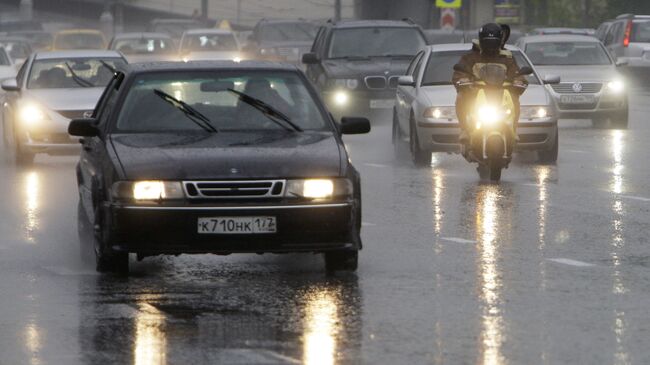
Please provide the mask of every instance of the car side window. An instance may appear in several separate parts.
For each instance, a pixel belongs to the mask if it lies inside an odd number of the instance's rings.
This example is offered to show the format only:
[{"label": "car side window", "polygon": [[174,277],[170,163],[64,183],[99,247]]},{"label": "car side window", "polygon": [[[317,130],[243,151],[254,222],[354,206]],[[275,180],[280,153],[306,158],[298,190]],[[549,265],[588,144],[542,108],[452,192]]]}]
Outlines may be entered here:
[{"label": "car side window", "polygon": [[610,33],[611,34],[611,38],[609,44],[615,43],[619,43],[622,39],[623,37],[622,26],[623,22],[617,22]]},{"label": "car side window", "polygon": [[419,52],[412,60],[407,69],[406,75],[413,75],[413,71],[420,58],[422,57],[423,52]]}]

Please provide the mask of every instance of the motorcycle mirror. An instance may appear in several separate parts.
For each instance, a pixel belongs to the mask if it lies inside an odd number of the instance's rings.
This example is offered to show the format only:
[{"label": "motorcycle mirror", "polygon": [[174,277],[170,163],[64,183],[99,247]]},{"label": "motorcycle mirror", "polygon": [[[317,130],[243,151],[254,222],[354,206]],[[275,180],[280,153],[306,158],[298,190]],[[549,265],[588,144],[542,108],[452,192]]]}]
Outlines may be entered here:
[{"label": "motorcycle mirror", "polygon": [[533,70],[531,67],[525,66],[521,68],[520,69],[518,73],[519,76],[527,76],[533,74]]}]

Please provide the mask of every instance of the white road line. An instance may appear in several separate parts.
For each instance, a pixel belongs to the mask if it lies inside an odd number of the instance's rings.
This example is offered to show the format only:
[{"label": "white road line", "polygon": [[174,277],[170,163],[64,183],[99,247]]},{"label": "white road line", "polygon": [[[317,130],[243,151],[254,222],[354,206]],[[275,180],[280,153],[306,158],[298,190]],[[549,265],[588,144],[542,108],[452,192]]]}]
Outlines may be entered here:
[{"label": "white road line", "polygon": [[297,364],[301,364],[301,361],[292,357],[287,356],[270,350],[262,350],[267,356],[280,360],[287,363]]},{"label": "white road line", "polygon": [[581,261],[574,260],[566,258],[552,258],[546,260],[557,263],[562,264],[579,267],[591,267],[596,266],[593,264]]},{"label": "white road line", "polygon": [[567,149],[564,149],[563,151],[571,153],[585,154],[589,152],[586,151],[580,150]]},{"label": "white road line", "polygon": [[640,197],[636,196],[623,195],[619,196],[624,199],[636,200],[646,202],[650,202],[650,198]]},{"label": "white road line", "polygon": [[364,163],[364,165],[371,167],[384,168],[389,167],[389,165],[374,163]]},{"label": "white road line", "polygon": [[362,222],[362,226],[376,226],[376,224],[368,222]]},{"label": "white road line", "polygon": [[468,240],[463,238],[455,237],[440,237],[441,240],[443,240],[451,242],[466,244],[473,244],[477,242],[473,240]]}]

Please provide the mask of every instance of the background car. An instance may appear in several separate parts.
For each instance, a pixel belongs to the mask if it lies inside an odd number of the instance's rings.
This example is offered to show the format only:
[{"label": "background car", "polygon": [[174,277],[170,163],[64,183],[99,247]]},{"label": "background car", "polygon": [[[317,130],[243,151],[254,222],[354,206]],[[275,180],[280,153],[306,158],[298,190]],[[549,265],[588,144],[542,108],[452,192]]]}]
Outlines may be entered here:
[{"label": "background car", "polygon": [[[463,55],[470,51],[472,44],[431,45],[418,53],[409,66],[406,73],[399,81],[393,117],[393,130],[392,137],[395,150],[399,157],[402,145],[408,140],[412,159],[416,165],[427,166],[431,164],[432,152],[459,152],[458,138],[460,131],[456,114],[455,103],[457,92],[452,82],[453,68]],[[517,130],[520,140],[517,145],[517,150],[537,151],[540,162],[553,163],[557,160],[559,145],[559,137],[557,123],[557,115],[553,101],[549,95],[538,73],[528,76],[529,87],[520,98],[521,112]],[[520,67],[531,66],[530,62],[520,50],[508,45],[507,50],[511,51],[515,60]],[[556,82],[555,78],[546,82]]]},{"label": "background car", "polygon": [[427,44],[439,44],[462,43],[465,41],[465,32],[461,30],[432,29],[426,29],[423,31],[427,39]]},{"label": "background car", "polygon": [[106,41],[102,32],[94,29],[69,29],[57,32],[54,37],[53,44],[53,50],[64,50],[87,49],[106,49]]},{"label": "background car", "polygon": [[301,63],[302,55],[310,50],[314,39],[318,30],[318,26],[311,22],[303,20],[274,20],[262,19],[256,25],[248,39],[245,49],[250,58],[280,61],[294,63]]},{"label": "background car", "polygon": [[557,103],[561,118],[591,119],[596,124],[604,125],[607,121],[618,127],[626,128],[628,124],[628,101],[625,78],[618,70],[616,63],[599,40],[593,37],[574,35],[553,35],[551,36],[533,36],[521,38],[517,44],[524,52],[542,75],[557,75],[561,77],[562,83],[551,86],[550,91]]},{"label": "background car", "polygon": [[223,29],[193,29],[185,32],[181,38],[179,49],[180,58],[184,61],[213,60],[242,60],[243,56],[241,52],[241,48],[239,43],[232,31]]},{"label": "background car", "polygon": [[106,85],[111,79],[114,73],[113,68],[123,68],[126,62],[118,52],[103,50],[101,51],[66,51],[33,53],[23,65],[16,78],[8,79],[2,82],[2,89],[6,91],[6,96],[2,111],[3,134],[5,138],[5,154],[20,165],[31,164],[36,153],[59,154],[79,153],[78,140],[70,138],[67,132],[69,120],[91,114]]},{"label": "background car", "polygon": [[53,36],[50,32],[34,30],[25,30],[23,31],[17,31],[8,33],[9,36],[21,37],[27,40],[30,44],[32,49],[36,51],[47,51],[51,49],[53,41]]},{"label": "background car", "polygon": [[[293,66],[267,62],[133,64],[122,81],[117,77],[108,86],[92,119],[73,120],[69,125],[69,133],[85,138],[77,170],[80,200],[79,223],[82,242],[95,250],[98,271],[128,271],[128,253],[136,253],[140,259],[151,255],[191,253],[324,253],[327,270],[356,270],[361,241],[361,198],[359,174],[349,161],[341,137],[342,133],[367,133],[371,127],[367,119],[360,118],[344,119],[340,126],[334,123],[304,75]],[[102,128],[97,127],[97,120],[102,120]]]},{"label": "background car", "polygon": [[158,19],[153,19],[149,24],[148,29],[149,32],[158,33],[165,33],[171,36],[175,43],[179,41],[185,31],[192,29],[208,28],[214,26],[214,22],[206,22],[196,19],[178,18]]},{"label": "background car", "polygon": [[0,36],[0,46],[4,48],[12,59],[16,65],[20,65],[30,56],[33,51],[29,41],[25,38],[12,36]]},{"label": "background car", "polygon": [[626,66],[620,69],[629,77],[630,81],[634,80],[635,84],[642,86],[650,86],[650,15],[642,15],[624,14],[619,16],[611,22],[604,36],[603,43],[619,63]]},{"label": "background car", "polygon": [[565,34],[576,35],[595,36],[597,30],[590,28],[580,28],[558,27],[546,27],[542,28],[536,28],[530,31],[527,35],[552,35]]},{"label": "background car", "polygon": [[130,63],[141,62],[166,61],[178,60],[178,51],[172,39],[169,35],[162,33],[123,33],[114,36],[108,46],[108,49],[115,50],[123,54]]},{"label": "background car", "polygon": [[17,69],[14,62],[3,47],[0,47],[0,81],[12,78],[16,77]]},{"label": "background car", "polygon": [[303,56],[307,76],[320,91],[329,110],[338,118],[345,115],[361,115],[370,117],[380,115],[389,114],[394,105],[398,77],[404,74],[409,63],[415,54],[426,45],[426,39],[420,27],[410,21],[362,20],[357,21],[329,22],[321,27],[310,52]]}]

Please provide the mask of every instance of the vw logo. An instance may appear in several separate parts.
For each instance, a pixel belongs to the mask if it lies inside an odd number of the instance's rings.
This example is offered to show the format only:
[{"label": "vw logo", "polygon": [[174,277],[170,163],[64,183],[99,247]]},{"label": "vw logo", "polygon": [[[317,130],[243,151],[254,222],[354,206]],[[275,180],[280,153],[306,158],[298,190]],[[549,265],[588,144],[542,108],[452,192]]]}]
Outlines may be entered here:
[{"label": "vw logo", "polygon": [[83,113],[83,117],[86,118],[91,118],[93,114],[93,111],[84,111]]},{"label": "vw logo", "polygon": [[385,75],[389,75],[390,72],[389,71],[385,71],[384,73]]},{"label": "vw logo", "polygon": [[235,168],[231,168],[230,171],[231,174],[235,174],[239,173],[239,170]]},{"label": "vw logo", "polygon": [[581,92],[583,88],[581,84],[580,83],[576,83],[572,85],[572,88],[575,93],[577,93]]}]

